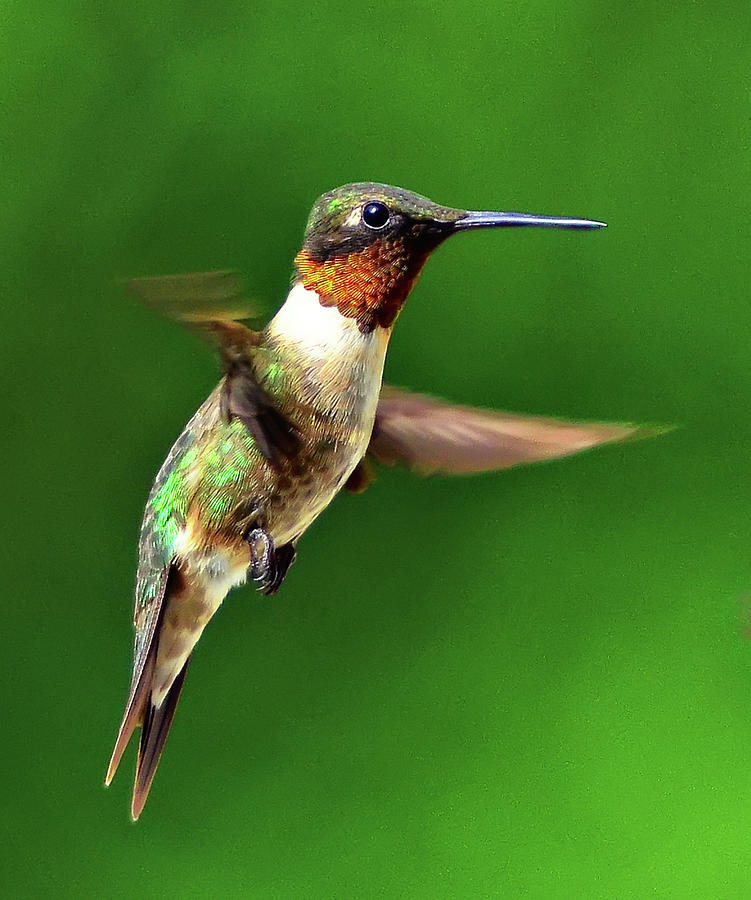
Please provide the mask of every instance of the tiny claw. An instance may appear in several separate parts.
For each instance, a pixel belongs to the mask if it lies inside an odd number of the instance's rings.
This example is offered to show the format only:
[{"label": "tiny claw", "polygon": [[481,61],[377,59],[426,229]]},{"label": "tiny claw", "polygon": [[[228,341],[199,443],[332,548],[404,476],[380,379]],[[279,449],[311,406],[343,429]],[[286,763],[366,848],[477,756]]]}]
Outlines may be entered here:
[{"label": "tiny claw", "polygon": [[273,540],[267,531],[261,528],[254,528],[247,535],[246,540],[250,547],[251,559],[249,573],[258,590],[262,592],[274,583],[276,575],[275,549]]},{"label": "tiny claw", "polygon": [[277,548],[270,534],[265,529],[257,527],[250,530],[246,535],[246,540],[249,546],[251,555],[251,561],[248,572],[258,591],[267,596],[274,594],[279,589],[290,567],[295,560],[296,554],[294,541]]}]

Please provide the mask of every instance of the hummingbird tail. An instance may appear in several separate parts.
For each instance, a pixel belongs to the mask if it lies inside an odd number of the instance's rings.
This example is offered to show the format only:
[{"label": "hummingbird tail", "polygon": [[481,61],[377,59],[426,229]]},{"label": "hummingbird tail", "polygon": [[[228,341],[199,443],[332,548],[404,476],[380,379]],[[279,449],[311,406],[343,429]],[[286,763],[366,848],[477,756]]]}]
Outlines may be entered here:
[{"label": "hummingbird tail", "polygon": [[155,641],[126,711],[107,772],[105,784],[109,785],[114,777],[123,754],[136,728],[140,726],[141,730],[131,808],[132,817],[136,821],[143,810],[175,713],[185,677],[190,657],[185,662],[158,706],[153,703],[153,683],[157,651]]},{"label": "hummingbird tail", "polygon": [[136,665],[124,713],[105,779],[105,785],[109,786],[115,775],[124,752],[135,729],[142,725],[151,696],[158,651],[158,637],[164,617],[163,600],[172,571],[171,567],[164,573],[156,600],[157,605],[151,627],[145,641],[142,663]]},{"label": "hummingbird tail", "polygon": [[105,785],[109,786],[114,778],[124,752],[135,729],[142,724],[146,708],[149,703],[156,655],[155,651],[150,653],[138,682],[132,690],[118,734],[105,779]]},{"label": "hummingbird tail", "polygon": [[160,706],[155,706],[150,697],[145,706],[136,767],[136,772],[131,807],[131,813],[134,821],[138,819],[145,805],[175,713],[190,659],[189,657],[172,683]]},{"label": "hummingbird tail", "polygon": [[131,809],[133,818],[137,819],[144,807],[177,706],[194,641],[187,647],[180,646],[181,653],[178,662],[168,656],[166,675],[164,663],[159,667],[159,649],[162,642],[172,649],[170,628],[165,626],[165,613],[170,599],[180,594],[184,587],[184,582],[178,570],[173,566],[165,570],[158,593],[151,627],[143,645],[142,663],[136,666],[127,703],[104,783],[108,786],[114,777],[124,752],[136,728],[141,728]]}]

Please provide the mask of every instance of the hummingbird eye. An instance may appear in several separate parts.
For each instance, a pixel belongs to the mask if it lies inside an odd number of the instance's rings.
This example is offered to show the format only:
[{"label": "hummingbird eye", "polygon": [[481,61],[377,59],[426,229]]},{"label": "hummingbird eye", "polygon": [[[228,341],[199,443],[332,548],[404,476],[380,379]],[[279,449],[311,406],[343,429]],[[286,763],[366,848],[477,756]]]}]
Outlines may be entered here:
[{"label": "hummingbird eye", "polygon": [[383,203],[379,201],[373,201],[368,203],[363,207],[362,214],[362,220],[367,227],[377,230],[383,228],[388,223],[390,216],[390,212],[387,206]]}]

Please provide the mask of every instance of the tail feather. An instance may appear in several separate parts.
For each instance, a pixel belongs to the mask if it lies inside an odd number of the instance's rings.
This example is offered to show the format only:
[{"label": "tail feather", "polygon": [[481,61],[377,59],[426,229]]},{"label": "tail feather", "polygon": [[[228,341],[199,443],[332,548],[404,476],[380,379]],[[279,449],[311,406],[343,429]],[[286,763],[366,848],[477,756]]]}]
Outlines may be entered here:
[{"label": "tail feather", "polygon": [[175,713],[190,659],[189,657],[170,687],[161,705],[157,707],[151,701],[150,694],[144,710],[131,808],[132,818],[137,821],[145,805]]},{"label": "tail feather", "polygon": [[163,602],[168,586],[176,577],[176,569],[170,565],[163,572],[158,582],[156,595],[153,601],[153,612],[147,617],[148,627],[141,643],[142,651],[136,655],[135,666],[128,698],[123,717],[105,779],[105,785],[109,786],[116,772],[124,752],[136,727],[142,723],[146,706],[150,697],[158,650],[158,638],[164,615],[164,606]]},{"label": "tail feather", "polygon": [[174,676],[165,677],[165,666],[174,665],[174,654],[168,655],[166,662],[159,658],[160,644],[173,651],[174,640],[165,618],[171,603],[181,597],[185,584],[178,569],[172,565],[164,572],[155,602],[159,604],[154,611],[148,631],[141,642],[127,703],[105,779],[105,785],[110,784],[117,770],[124,752],[136,728],[141,728],[131,809],[134,820],[138,818],[144,807],[177,706],[195,638],[188,646],[180,645],[178,649],[182,656]]},{"label": "tail feather", "polygon": [[156,659],[156,646],[152,646],[141,674],[131,692],[118,734],[105,779],[105,785],[109,786],[115,775],[125,750],[135,729],[142,724],[146,710],[150,702],[151,690]]}]

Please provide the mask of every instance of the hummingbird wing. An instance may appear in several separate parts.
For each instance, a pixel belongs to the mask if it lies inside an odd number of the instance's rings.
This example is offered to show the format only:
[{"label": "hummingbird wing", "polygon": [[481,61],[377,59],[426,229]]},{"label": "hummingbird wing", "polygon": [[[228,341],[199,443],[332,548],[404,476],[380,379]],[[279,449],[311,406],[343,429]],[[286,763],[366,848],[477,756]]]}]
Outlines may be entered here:
[{"label": "hummingbird wing", "polygon": [[245,286],[239,275],[230,269],[213,271],[131,279],[126,282],[127,287],[145,302],[167,317],[202,331],[205,323],[215,320],[222,322],[235,322],[252,318],[257,314],[252,304],[245,296]]},{"label": "hummingbird wing", "polygon": [[236,273],[230,270],[131,279],[127,284],[144,301],[167,317],[187,326],[210,340],[217,347],[225,377],[221,400],[221,410],[226,421],[236,418],[241,420],[265,457],[273,463],[294,456],[299,445],[295,429],[278,408],[258,377],[254,365],[255,350],[262,341],[261,333],[248,328],[238,320],[252,318],[255,314],[252,304],[246,299],[243,282]]},{"label": "hummingbird wing", "polygon": [[[468,474],[512,467],[516,465],[564,457],[605,443],[636,439],[660,433],[661,429],[629,424],[573,422],[449,404],[429,396],[410,392],[384,385],[380,397],[368,454],[378,462],[389,465],[401,463],[421,473]],[[361,481],[353,486],[362,488],[362,471],[355,477]]]}]

